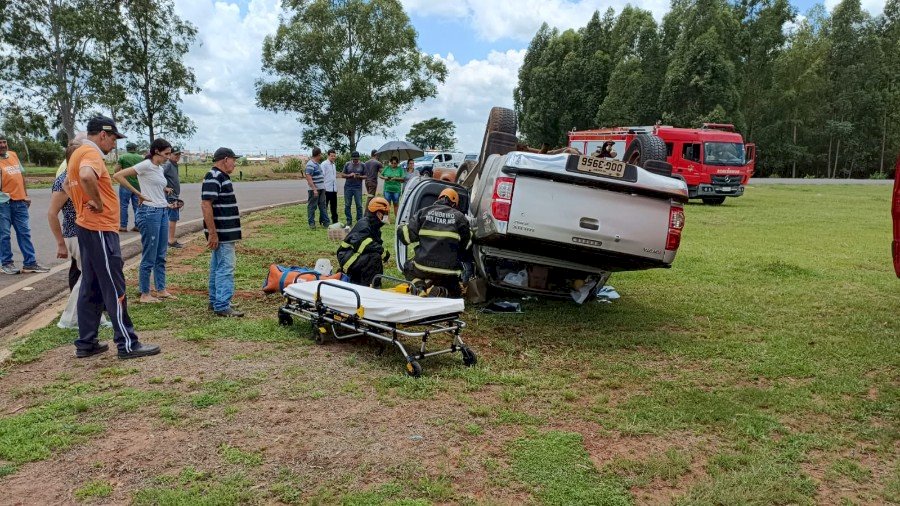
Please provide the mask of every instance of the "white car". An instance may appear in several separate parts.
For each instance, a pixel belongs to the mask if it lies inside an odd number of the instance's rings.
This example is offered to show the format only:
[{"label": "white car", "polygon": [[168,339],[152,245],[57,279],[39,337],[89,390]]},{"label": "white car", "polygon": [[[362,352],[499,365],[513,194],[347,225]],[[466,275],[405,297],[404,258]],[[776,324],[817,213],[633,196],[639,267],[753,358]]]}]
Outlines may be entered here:
[{"label": "white car", "polygon": [[443,151],[428,151],[421,157],[415,159],[415,168],[418,173],[425,177],[433,177],[436,170],[442,170],[446,171],[453,168],[454,172],[465,160],[465,154],[461,152]]}]

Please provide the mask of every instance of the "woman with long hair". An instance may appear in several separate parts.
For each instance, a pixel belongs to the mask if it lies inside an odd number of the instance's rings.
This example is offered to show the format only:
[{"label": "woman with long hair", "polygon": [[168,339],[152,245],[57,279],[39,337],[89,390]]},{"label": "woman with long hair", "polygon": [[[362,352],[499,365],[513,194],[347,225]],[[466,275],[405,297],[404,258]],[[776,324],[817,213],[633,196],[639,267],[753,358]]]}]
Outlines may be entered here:
[{"label": "woman with long hair", "polygon": [[[151,143],[149,153],[142,162],[113,174],[114,178],[119,184],[132,191],[138,196],[139,206],[135,221],[141,234],[142,250],[142,257],[139,270],[140,303],[157,303],[166,298],[176,298],[166,290],[166,256],[168,244],[168,204],[165,191],[167,182],[161,164],[166,161],[172,150],[171,144],[164,139],[158,138]],[[126,178],[137,175],[140,190],[135,189]],[[155,297],[151,292],[150,287],[151,273],[153,277],[156,291]]]}]

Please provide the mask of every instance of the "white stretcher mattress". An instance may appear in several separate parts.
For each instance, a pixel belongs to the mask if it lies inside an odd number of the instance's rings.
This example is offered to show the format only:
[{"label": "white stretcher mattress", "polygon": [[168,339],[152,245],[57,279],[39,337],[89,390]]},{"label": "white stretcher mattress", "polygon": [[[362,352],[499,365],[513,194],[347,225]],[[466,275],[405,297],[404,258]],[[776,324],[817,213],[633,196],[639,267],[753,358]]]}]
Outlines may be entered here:
[{"label": "white stretcher mattress", "polygon": [[[405,323],[445,315],[464,312],[464,303],[462,299],[456,299],[433,297],[421,297],[376,289],[335,280],[311,281],[292,284],[285,288],[284,295],[309,302],[314,302],[318,285],[324,282],[350,288],[359,293],[364,313],[363,318],[374,321],[392,323]],[[320,292],[323,304],[331,309],[351,314],[356,312],[357,304],[355,295],[349,291],[329,286],[323,286]]]}]

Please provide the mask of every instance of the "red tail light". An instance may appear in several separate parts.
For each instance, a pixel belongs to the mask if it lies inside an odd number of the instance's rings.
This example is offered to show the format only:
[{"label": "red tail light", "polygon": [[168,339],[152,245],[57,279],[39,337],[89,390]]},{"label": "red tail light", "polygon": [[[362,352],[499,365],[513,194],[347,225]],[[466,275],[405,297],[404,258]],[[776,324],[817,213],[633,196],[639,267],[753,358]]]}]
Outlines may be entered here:
[{"label": "red tail light", "polygon": [[508,221],[510,216],[511,202],[513,194],[515,179],[507,177],[498,177],[495,182],[493,190],[491,205],[491,214],[496,220],[503,221]]},{"label": "red tail light", "polygon": [[679,205],[673,205],[670,209],[669,223],[666,244],[666,250],[674,251],[677,250],[680,244],[681,235],[685,222],[685,217],[683,207]]}]

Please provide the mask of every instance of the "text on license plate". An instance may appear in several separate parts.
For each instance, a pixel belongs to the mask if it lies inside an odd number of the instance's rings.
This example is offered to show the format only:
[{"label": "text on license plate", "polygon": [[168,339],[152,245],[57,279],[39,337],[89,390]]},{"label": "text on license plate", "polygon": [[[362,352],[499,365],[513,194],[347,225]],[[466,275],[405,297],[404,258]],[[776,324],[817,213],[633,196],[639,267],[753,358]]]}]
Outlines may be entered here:
[{"label": "text on license plate", "polygon": [[581,156],[578,165],[577,169],[581,171],[593,173],[611,177],[620,178],[624,177],[626,163],[618,160],[596,158],[588,156]]}]

